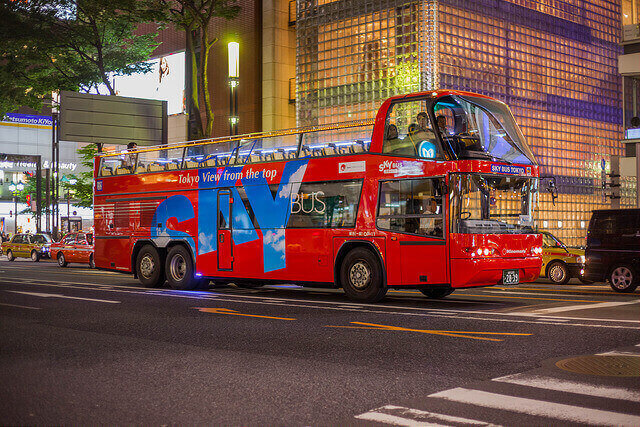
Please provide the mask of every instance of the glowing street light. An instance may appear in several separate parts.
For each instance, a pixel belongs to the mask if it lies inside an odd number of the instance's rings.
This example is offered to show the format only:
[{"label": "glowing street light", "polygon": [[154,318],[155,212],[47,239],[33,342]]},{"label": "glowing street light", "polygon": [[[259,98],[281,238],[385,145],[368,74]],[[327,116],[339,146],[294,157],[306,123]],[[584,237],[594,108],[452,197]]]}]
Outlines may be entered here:
[{"label": "glowing street light", "polygon": [[230,88],[229,109],[230,130],[230,134],[233,135],[237,134],[237,126],[239,121],[238,112],[238,97],[236,88],[238,87],[239,83],[239,43],[235,42],[228,42],[228,78]]}]

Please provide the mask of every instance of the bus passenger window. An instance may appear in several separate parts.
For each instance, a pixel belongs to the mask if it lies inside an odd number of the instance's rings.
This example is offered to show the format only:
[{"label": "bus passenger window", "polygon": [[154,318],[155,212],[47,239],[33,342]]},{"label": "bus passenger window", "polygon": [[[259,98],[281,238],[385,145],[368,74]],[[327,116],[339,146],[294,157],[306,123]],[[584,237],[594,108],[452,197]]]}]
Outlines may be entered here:
[{"label": "bus passenger window", "polygon": [[386,230],[432,237],[443,238],[444,225],[443,204],[441,178],[386,181],[381,183],[377,223],[378,228]]}]

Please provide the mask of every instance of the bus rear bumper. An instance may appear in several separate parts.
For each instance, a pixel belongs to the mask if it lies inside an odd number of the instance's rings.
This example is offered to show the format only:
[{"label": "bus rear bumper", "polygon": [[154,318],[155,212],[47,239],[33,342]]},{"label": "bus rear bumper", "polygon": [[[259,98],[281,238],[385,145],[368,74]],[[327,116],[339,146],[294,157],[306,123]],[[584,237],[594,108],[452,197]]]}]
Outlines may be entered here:
[{"label": "bus rear bumper", "polygon": [[519,270],[519,283],[531,282],[537,279],[540,273],[542,262],[541,257],[522,257],[524,258],[492,259],[476,259],[472,258],[456,259],[451,259],[451,286],[454,288],[461,288],[482,286],[503,285],[503,270]]}]

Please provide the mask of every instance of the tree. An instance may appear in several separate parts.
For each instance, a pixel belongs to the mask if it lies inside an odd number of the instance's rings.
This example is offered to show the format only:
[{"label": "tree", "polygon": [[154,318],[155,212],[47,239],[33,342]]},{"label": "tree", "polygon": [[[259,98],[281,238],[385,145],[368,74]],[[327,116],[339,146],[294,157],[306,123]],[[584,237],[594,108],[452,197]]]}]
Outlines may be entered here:
[{"label": "tree", "polygon": [[[238,15],[240,8],[234,0],[162,0],[169,11],[168,20],[178,28],[186,32],[186,53],[191,69],[186,71],[190,76],[192,84],[190,96],[190,114],[195,115],[196,131],[192,137],[196,139],[212,136],[214,118],[208,78],[208,61],[211,49],[218,40],[210,35],[210,25],[213,19],[217,17],[232,19]],[[203,126],[201,118],[200,96],[204,101],[204,111],[207,123]]]},{"label": "tree", "polygon": [[85,92],[101,83],[105,84],[109,93],[113,95],[115,91],[109,79],[110,74],[127,75],[150,70],[150,65],[145,63],[159,43],[154,40],[158,33],[136,34],[136,28],[141,23],[161,21],[166,14],[162,0],[32,0],[26,1],[0,0],[0,115],[22,105],[40,109],[44,100],[53,92],[61,90],[80,90]]}]

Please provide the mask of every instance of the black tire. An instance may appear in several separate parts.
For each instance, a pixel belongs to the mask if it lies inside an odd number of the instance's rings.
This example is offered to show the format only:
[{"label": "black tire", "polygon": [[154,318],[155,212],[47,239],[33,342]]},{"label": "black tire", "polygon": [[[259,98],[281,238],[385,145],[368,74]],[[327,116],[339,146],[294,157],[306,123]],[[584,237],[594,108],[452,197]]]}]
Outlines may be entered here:
[{"label": "black tire", "polygon": [[634,291],[638,285],[638,275],[632,267],[626,264],[618,264],[612,268],[608,276],[608,280],[612,289],[617,292],[624,293],[629,293]]},{"label": "black tire", "polygon": [[361,302],[367,302],[371,303],[380,301],[386,295],[387,289],[383,284],[382,271],[380,264],[374,253],[367,249],[360,247],[352,250],[346,255],[342,262],[340,270],[340,281],[345,293],[348,298]]},{"label": "black tire", "polygon": [[9,251],[8,249],[7,254],[8,261],[14,261],[15,259],[15,257],[10,249]]},{"label": "black tire", "polygon": [[547,270],[547,276],[554,284],[559,285],[564,285],[570,280],[571,276],[567,267],[565,264],[559,261],[553,261],[548,265]]},{"label": "black tire", "polygon": [[159,287],[164,284],[164,270],[162,262],[156,249],[151,245],[144,245],[141,249],[137,256],[135,266],[138,279],[144,287],[150,288]]},{"label": "black tire", "polygon": [[59,266],[62,267],[66,267],[68,264],[62,252],[59,252],[57,255],[57,261]]},{"label": "black tire", "polygon": [[430,289],[420,289],[421,292],[427,297],[433,299],[441,299],[449,295],[454,292],[454,289],[450,288],[434,288]]},{"label": "black tire", "polygon": [[96,267],[95,268],[95,263],[93,255],[90,255],[89,262],[89,266],[91,269],[95,269]]},{"label": "black tire", "polygon": [[202,285],[203,279],[199,279],[194,276],[195,272],[193,263],[190,251],[182,245],[176,245],[170,249],[166,257],[165,270],[166,279],[170,288],[178,290],[190,290],[198,288]]},{"label": "black tire", "polygon": [[30,256],[32,261],[35,262],[39,262],[40,260],[40,253],[35,250],[32,250]]}]

